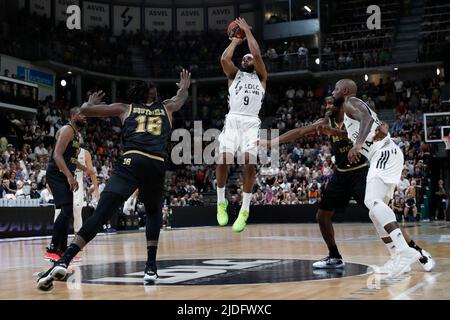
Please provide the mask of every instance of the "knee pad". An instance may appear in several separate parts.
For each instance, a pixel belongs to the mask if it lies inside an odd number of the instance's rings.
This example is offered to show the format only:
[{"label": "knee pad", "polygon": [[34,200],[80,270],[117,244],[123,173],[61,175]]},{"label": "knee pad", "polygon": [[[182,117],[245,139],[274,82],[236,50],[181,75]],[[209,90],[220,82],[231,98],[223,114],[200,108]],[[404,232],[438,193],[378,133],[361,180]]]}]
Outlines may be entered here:
[{"label": "knee pad", "polygon": [[371,211],[370,209],[369,213],[369,217],[373,223],[377,222],[375,214],[372,209]]},{"label": "knee pad", "polygon": [[369,213],[373,211],[374,206],[380,203],[384,203],[385,202],[381,199],[378,199],[366,196],[365,200],[364,201],[365,206],[369,209],[370,212]]}]

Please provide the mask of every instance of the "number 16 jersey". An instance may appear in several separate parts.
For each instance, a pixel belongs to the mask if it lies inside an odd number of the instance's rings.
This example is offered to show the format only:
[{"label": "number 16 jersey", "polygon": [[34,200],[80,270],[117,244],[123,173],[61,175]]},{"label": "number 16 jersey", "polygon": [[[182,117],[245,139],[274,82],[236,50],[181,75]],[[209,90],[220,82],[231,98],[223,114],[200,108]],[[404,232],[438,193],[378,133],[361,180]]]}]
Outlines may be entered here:
[{"label": "number 16 jersey", "polygon": [[265,91],[259,78],[256,71],[249,73],[238,70],[234,79],[229,89],[229,114],[236,114],[251,115],[257,117],[260,111],[264,97]]}]

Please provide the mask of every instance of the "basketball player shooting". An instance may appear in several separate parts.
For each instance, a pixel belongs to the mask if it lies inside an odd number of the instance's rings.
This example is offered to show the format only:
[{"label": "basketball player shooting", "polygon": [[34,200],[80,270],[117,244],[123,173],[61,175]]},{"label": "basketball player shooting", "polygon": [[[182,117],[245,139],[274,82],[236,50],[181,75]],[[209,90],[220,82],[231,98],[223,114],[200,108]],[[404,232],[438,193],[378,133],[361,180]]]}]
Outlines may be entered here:
[{"label": "basketball player shooting", "polygon": [[[244,155],[243,186],[243,201],[238,217],[231,228],[236,232],[241,232],[245,229],[247,220],[249,216],[249,209],[256,172],[255,168],[257,152],[257,144],[261,122],[258,116],[261,107],[265,92],[267,77],[267,72],[264,64],[259,46],[252,33],[251,28],[244,19],[238,18],[235,22],[245,34],[245,38],[232,37],[231,42],[221,56],[221,65],[228,79],[229,101],[229,112],[226,117],[223,130],[219,137],[219,157],[216,171],[217,187],[217,219],[220,226],[224,226],[228,224],[227,206],[228,202],[225,197],[225,186],[228,176],[228,166],[233,163],[234,157],[238,151]],[[242,58],[240,71],[235,65],[232,60],[236,47],[245,41],[246,38],[250,52]]]},{"label": "basketball player shooting", "polygon": [[386,203],[392,198],[396,184],[400,182],[401,173],[403,168],[404,159],[402,151],[391,138],[389,134],[379,141],[375,141],[377,127],[381,124],[375,112],[364,102],[356,97],[357,89],[355,82],[349,79],[343,79],[338,81],[332,94],[338,105],[343,102],[344,114],[344,123],[348,137],[353,142],[353,146],[348,153],[348,159],[350,163],[355,163],[364,155],[369,162],[364,203],[369,210],[369,215],[377,231],[382,239],[392,238],[392,248],[396,253],[388,277],[396,277],[408,271],[411,264],[421,257],[419,252],[409,247],[392,210]]}]

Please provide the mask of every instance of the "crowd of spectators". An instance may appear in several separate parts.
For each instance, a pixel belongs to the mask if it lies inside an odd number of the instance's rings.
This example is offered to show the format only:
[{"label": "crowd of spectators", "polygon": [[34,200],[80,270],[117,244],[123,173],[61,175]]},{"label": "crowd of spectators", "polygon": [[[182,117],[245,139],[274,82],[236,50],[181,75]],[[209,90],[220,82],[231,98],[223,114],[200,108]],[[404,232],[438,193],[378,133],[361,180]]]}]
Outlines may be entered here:
[{"label": "crowd of spectators", "polygon": [[[51,19],[23,11],[16,17],[9,17],[0,23],[0,40],[2,44],[0,52],[14,56],[32,60],[40,60],[49,59],[67,64],[101,72],[125,75],[141,75],[136,72],[143,72],[156,78],[176,77],[182,67],[189,69],[195,77],[223,75],[218,59],[228,43],[224,32],[211,30],[202,32],[191,32],[185,33],[157,31],[125,32],[119,35],[114,35],[110,29],[97,27],[89,30],[68,30],[64,22],[55,24]],[[366,25],[367,13],[360,8],[366,8],[365,3],[359,3],[357,9],[353,10],[337,7],[339,13],[334,15],[328,31],[322,33],[320,66],[314,63],[319,49],[311,43],[305,46],[301,38],[272,41],[259,41],[262,51],[270,72],[304,69],[338,70],[359,67],[386,65],[390,62],[395,26],[395,15],[399,6],[382,3],[383,15],[381,29],[369,30]],[[449,33],[442,33],[423,34],[423,37],[439,37],[425,43],[421,51],[432,52],[435,48],[429,43],[437,43]],[[248,50],[241,45],[234,56],[239,58]],[[146,66],[142,69],[139,65],[133,65],[138,60]]]},{"label": "crowd of spectators", "polygon": [[[441,112],[445,108],[441,103],[441,89],[445,82],[441,78],[425,79],[418,81],[403,81],[398,77],[360,85],[360,97],[375,109],[382,107],[395,109],[397,116],[390,128],[392,136],[405,153],[405,165],[402,180],[395,192],[405,207],[414,197],[414,205],[419,209],[424,188],[428,182],[428,164],[430,156],[430,145],[424,142],[422,112]],[[41,198],[43,203],[51,200],[51,193],[46,184],[45,171],[51,154],[56,132],[68,119],[68,108],[64,101],[48,97],[39,103],[38,114],[33,118],[19,119],[12,113],[2,113],[0,127],[0,148],[1,152],[0,173],[2,180],[0,196],[4,198]],[[325,187],[333,174],[331,147],[329,137],[312,134],[293,143],[280,146],[280,166],[275,169],[264,166],[259,166],[252,204],[317,204]],[[267,95],[276,107],[269,116],[273,116],[270,126],[279,129],[281,134],[288,130],[310,124],[324,115],[324,98],[332,93],[333,87],[330,83],[293,86],[284,84],[270,88]],[[166,189],[166,202],[168,206],[202,205],[211,203],[204,198],[215,199],[215,166],[203,165],[170,165]],[[83,146],[92,152],[95,170],[103,186],[112,172],[112,165],[120,154],[120,124],[117,119],[90,119],[83,131]],[[222,128],[225,115],[227,111],[226,85],[212,90],[199,90],[197,119],[202,119],[203,130],[210,128]],[[241,187],[242,178],[239,166],[232,166],[230,173],[230,178],[227,190],[230,203],[240,204],[242,193]],[[194,124],[190,109],[186,108],[175,118],[174,127],[193,130]],[[413,216],[418,214],[414,209],[406,211]],[[86,180],[87,195],[91,182]],[[32,192],[24,192],[23,188],[29,188]]]},{"label": "crowd of spectators", "polygon": [[443,47],[443,43],[450,43],[450,29],[449,25],[450,19],[450,4],[445,0],[426,0],[424,3],[425,7],[422,25],[422,29],[420,33],[419,50],[419,61],[428,61],[439,60],[441,56],[446,54],[445,47]]}]

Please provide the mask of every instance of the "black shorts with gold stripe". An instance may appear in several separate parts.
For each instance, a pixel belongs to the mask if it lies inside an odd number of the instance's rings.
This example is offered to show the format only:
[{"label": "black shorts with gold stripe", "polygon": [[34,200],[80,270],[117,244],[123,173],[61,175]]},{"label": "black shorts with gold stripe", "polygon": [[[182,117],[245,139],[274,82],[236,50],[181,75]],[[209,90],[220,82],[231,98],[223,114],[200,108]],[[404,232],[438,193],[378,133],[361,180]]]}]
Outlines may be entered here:
[{"label": "black shorts with gold stripe", "polygon": [[368,170],[368,164],[364,164],[361,166],[342,170],[335,169],[333,176],[328,184],[327,188],[323,192],[319,208],[324,210],[331,211],[345,207],[349,202],[353,198],[357,203],[365,208],[364,202],[366,186],[366,181]]},{"label": "black shorts with gold stripe", "polygon": [[165,165],[164,158],[146,153],[136,150],[129,150],[120,157],[116,163],[111,176],[105,187],[104,192],[112,192],[121,195],[124,199],[128,199],[136,189],[139,189],[139,197],[144,203],[148,211],[151,207],[160,206],[164,191]]}]

